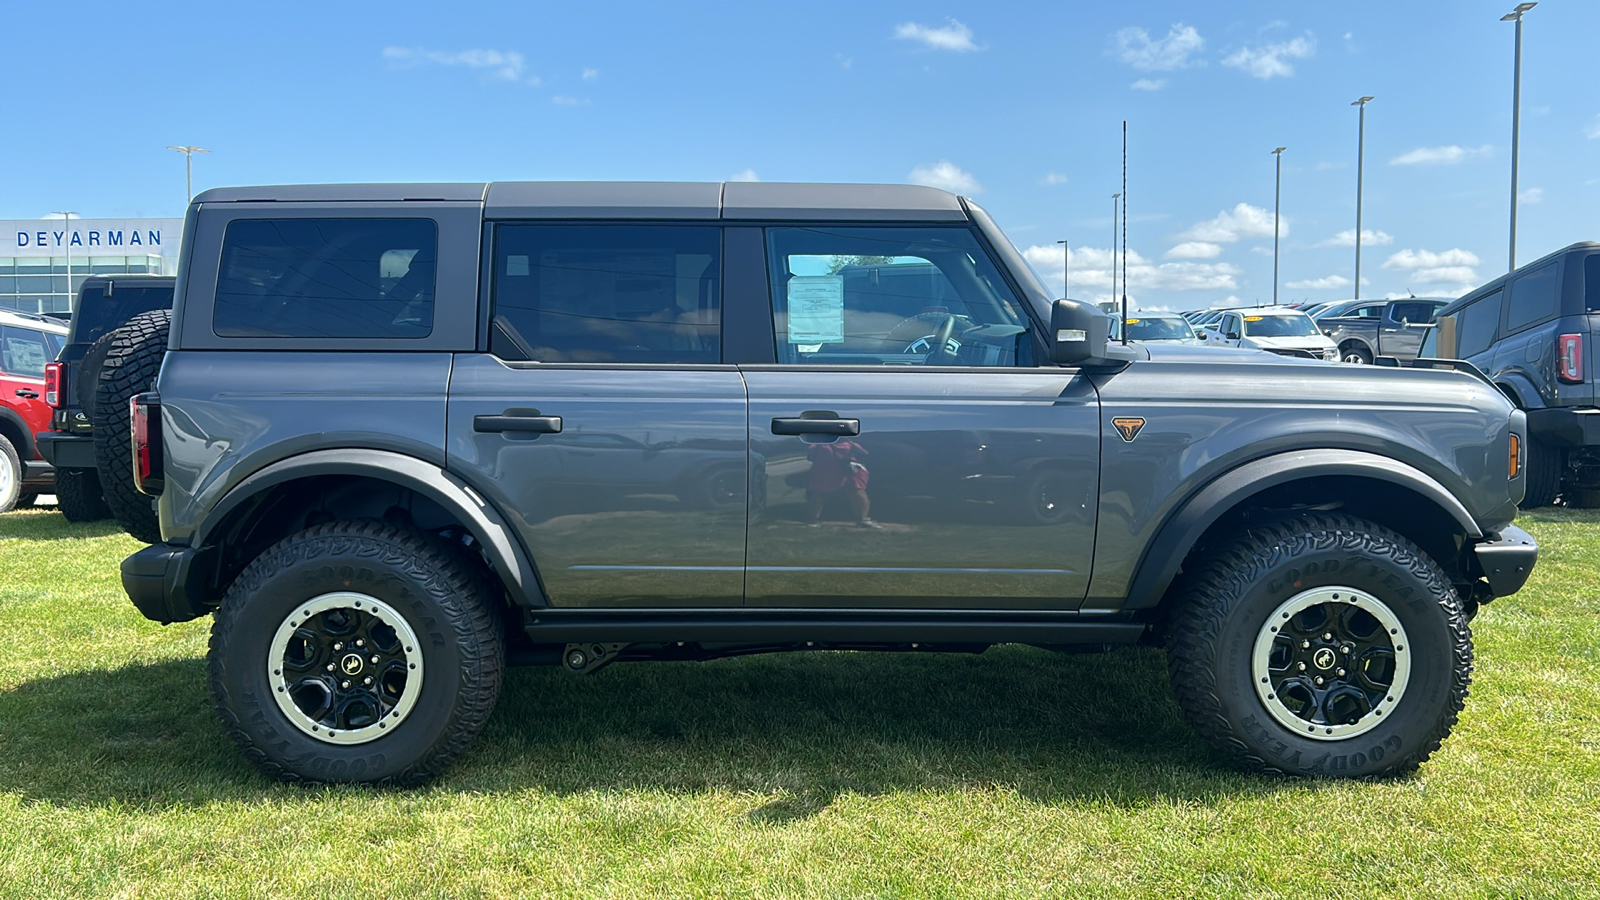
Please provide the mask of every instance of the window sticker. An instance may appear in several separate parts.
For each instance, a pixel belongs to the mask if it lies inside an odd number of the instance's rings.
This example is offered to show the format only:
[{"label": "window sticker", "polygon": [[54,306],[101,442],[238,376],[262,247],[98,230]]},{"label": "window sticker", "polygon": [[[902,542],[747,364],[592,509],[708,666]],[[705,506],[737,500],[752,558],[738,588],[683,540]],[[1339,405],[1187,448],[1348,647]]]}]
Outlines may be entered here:
[{"label": "window sticker", "polygon": [[788,342],[794,344],[842,343],[844,335],[843,277],[836,275],[794,276],[789,279],[787,290],[787,316]]},{"label": "window sticker", "polygon": [[1250,322],[1258,322],[1263,320],[1264,316],[1245,316],[1243,321]]}]

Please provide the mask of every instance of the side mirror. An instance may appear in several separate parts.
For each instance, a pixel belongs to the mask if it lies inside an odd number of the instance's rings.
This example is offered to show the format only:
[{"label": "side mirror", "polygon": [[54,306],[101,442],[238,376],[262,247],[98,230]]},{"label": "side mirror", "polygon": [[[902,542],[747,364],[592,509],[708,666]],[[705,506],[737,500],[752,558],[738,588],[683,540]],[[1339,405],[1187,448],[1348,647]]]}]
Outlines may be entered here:
[{"label": "side mirror", "polygon": [[1067,299],[1058,299],[1053,303],[1050,330],[1050,357],[1052,362],[1062,365],[1080,365],[1088,361],[1104,358],[1110,331],[1108,316],[1095,307]]},{"label": "side mirror", "polygon": [[1238,332],[1229,332],[1224,336],[1228,340],[1237,340],[1241,339],[1241,334]]}]

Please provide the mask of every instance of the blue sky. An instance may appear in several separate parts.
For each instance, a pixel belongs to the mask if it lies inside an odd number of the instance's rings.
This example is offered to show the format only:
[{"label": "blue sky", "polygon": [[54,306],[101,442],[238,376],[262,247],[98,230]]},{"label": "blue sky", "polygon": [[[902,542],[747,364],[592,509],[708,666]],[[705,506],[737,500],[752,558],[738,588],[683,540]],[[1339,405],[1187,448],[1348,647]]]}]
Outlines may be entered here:
[{"label": "blue sky", "polygon": [[[586,179],[926,182],[968,193],[987,207],[1052,284],[1060,284],[1060,239],[1073,245],[1073,296],[1108,297],[1112,194],[1120,188],[1120,122],[1128,120],[1130,293],[1143,308],[1265,301],[1272,297],[1273,147],[1284,146],[1280,298],[1332,299],[1352,295],[1357,96],[1374,95],[1367,113],[1362,295],[1453,295],[1506,269],[1513,25],[1498,20],[1512,0],[1433,0],[1429,2],[1035,3],[408,3],[144,4],[2,0],[0,78],[9,100],[0,139],[0,218],[29,218],[67,207],[87,217],[179,216],[184,199],[183,158],[165,146],[191,143],[214,151],[195,158],[195,187],[289,182]],[[1518,261],[1525,262],[1577,240],[1600,240],[1600,1],[1545,0],[1525,18]]]}]

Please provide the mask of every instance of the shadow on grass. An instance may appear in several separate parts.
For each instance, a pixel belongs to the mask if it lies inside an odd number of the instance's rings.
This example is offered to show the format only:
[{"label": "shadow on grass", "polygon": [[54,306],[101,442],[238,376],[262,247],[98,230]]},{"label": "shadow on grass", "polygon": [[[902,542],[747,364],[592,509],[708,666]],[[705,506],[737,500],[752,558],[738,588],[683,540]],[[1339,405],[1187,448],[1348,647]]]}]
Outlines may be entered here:
[{"label": "shadow on grass", "polygon": [[123,533],[122,529],[115,520],[110,519],[85,523],[71,523],[52,506],[37,506],[25,509],[18,509],[0,515],[0,540],[10,539],[33,540],[52,540],[64,538],[96,538]]},{"label": "shadow on grass", "polygon": [[[486,730],[432,791],[496,793],[535,789],[564,795],[612,791],[776,793],[776,799],[749,814],[751,821],[776,824],[812,816],[840,795],[995,787],[1041,802],[1140,805],[1158,798],[1205,803],[1230,795],[1275,792],[1283,780],[1239,775],[1220,767],[1183,722],[1168,689],[1163,655],[1156,651],[1128,649],[1100,655],[1070,656],[1006,646],[981,655],[809,653],[695,663],[621,664],[583,678],[550,669],[513,669]],[[204,662],[196,659],[38,679],[0,696],[0,791],[63,804],[129,804],[200,803],[300,795],[300,789],[272,784],[243,760],[211,715]]]}]

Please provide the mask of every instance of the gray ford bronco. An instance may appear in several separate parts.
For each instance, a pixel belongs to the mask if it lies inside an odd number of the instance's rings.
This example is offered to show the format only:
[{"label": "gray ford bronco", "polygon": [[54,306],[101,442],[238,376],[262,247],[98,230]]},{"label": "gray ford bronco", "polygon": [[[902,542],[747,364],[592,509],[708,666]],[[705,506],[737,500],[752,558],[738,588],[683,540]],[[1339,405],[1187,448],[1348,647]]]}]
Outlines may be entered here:
[{"label": "gray ford bronco", "polygon": [[1410,772],[1440,746],[1464,705],[1473,661],[1469,620],[1480,604],[1522,587],[1538,549],[1512,522],[1525,487],[1526,420],[1490,382],[1459,362],[1411,370],[1345,366],[1244,351],[1111,343],[1099,309],[1050,296],[988,215],[970,200],[919,186],[772,184],[493,183],[267,187],[208,190],[189,206],[168,349],[152,390],[132,400],[132,464],[141,489],[157,497],[162,540],[123,562],[123,584],[138,609],[158,623],[214,615],[208,665],[218,715],[247,756],[282,780],[418,783],[442,771],[487,721],[508,665],[547,663],[585,674],[619,660],[701,660],[782,649],[976,651],[1007,641],[1060,650],[1164,642],[1178,699],[1197,731],[1237,766],[1301,775],[1364,776]]}]

